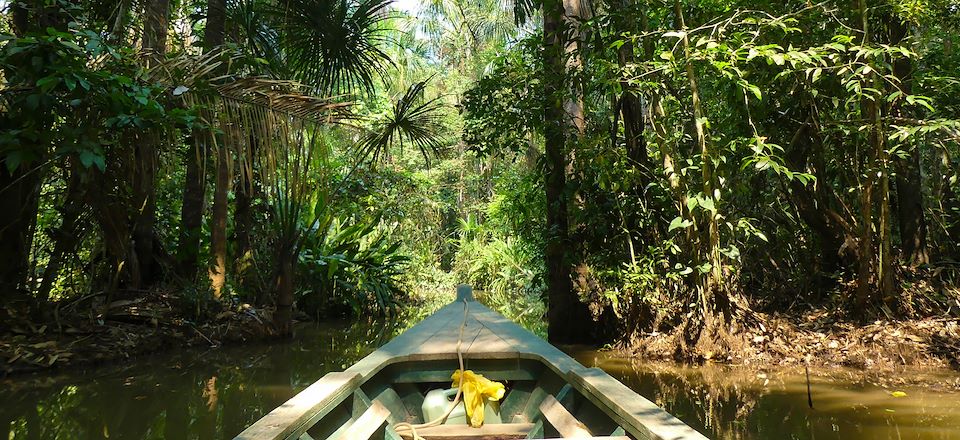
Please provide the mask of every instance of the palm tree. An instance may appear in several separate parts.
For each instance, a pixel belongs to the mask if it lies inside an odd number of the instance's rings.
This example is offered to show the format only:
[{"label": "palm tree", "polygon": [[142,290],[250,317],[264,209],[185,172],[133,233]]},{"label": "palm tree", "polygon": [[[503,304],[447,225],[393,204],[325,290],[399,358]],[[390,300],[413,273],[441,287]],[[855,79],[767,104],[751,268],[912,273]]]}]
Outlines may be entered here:
[{"label": "palm tree", "polygon": [[[241,71],[223,72],[218,82],[242,74],[264,75],[295,80],[276,83],[233,81],[213,86],[222,93],[242,93],[242,100],[255,99],[263,94],[308,93],[335,98],[324,98],[321,108],[333,110],[339,94],[372,93],[393,64],[388,55],[392,42],[390,0],[238,0],[227,3],[223,0],[209,0],[204,46],[208,53],[215,50],[227,38],[245,48],[246,54],[267,60],[264,70],[246,67]],[[310,206],[312,199],[324,198],[328,170],[326,164],[327,147],[320,142],[318,132],[327,122],[282,118],[253,110],[238,116],[237,110],[215,110],[208,116],[221,128],[222,134],[209,137],[207,146],[189,158],[195,168],[207,151],[216,159],[211,248],[213,263],[210,276],[217,297],[226,282],[227,247],[226,242],[227,190],[237,188],[237,203],[248,200],[253,172],[258,174],[264,197],[273,212],[271,217],[277,272],[272,276],[278,308],[276,323],[281,332],[288,330],[294,288],[295,268],[301,244],[302,225],[311,224],[318,211]],[[373,122],[374,130],[363,137],[358,149],[357,167],[369,157],[381,158],[394,146],[414,145],[427,158],[440,152],[443,127],[439,110],[442,105],[439,99],[423,100],[424,83],[416,83],[398,99],[389,115]],[[224,95],[208,107],[217,109],[233,109],[245,106]],[[202,207],[202,176],[198,171],[199,195],[190,206],[195,209]],[[237,183],[231,174],[230,165],[235,161],[242,171]],[[237,216],[250,207],[237,206]],[[296,111],[297,104],[284,111]],[[272,108],[276,102],[262,103]],[[251,169],[254,162],[260,171]]]},{"label": "palm tree", "polygon": [[236,43],[241,49],[252,56],[266,61],[265,65],[259,67],[251,73],[269,76],[275,78],[289,78],[291,74],[283,63],[278,28],[271,22],[272,18],[271,14],[274,4],[261,0],[236,0],[228,3],[226,12],[227,32],[227,38]]},{"label": "palm tree", "polygon": [[321,93],[336,94],[353,92],[358,90],[371,91],[375,88],[375,80],[386,76],[387,68],[393,64],[385,50],[385,46],[389,44],[387,23],[390,17],[390,0],[280,0],[272,9],[272,14],[276,20],[285,64],[293,72],[294,78],[302,83],[313,86]]},{"label": "palm tree", "polygon": [[469,66],[465,64],[487,49],[500,47],[517,37],[520,30],[516,23],[514,12],[503,0],[429,0],[422,21],[422,31],[431,37],[429,41],[435,55],[453,67],[463,70]]},{"label": "palm tree", "polygon": [[361,161],[368,159],[375,161],[389,157],[391,147],[395,146],[401,149],[410,144],[419,150],[425,161],[429,162],[431,157],[439,155],[442,151],[445,126],[443,122],[443,104],[440,97],[425,100],[424,93],[428,80],[412,84],[405,93],[394,101],[389,112],[373,121],[372,128],[357,145],[358,155]]}]

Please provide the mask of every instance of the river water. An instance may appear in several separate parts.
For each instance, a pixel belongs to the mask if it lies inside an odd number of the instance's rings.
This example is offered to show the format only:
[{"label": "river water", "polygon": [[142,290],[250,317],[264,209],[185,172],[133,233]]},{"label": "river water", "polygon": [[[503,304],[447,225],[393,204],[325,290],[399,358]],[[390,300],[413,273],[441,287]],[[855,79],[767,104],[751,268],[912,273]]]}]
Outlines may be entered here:
[{"label": "river water", "polygon": [[[228,439],[326,373],[344,369],[392,337],[406,325],[377,322],[336,322],[299,326],[297,338],[286,343],[252,344],[215,349],[188,349],[135,359],[120,367],[93,368],[87,371],[16,377],[0,381],[0,439]],[[808,407],[806,381],[803,371],[759,371],[721,366],[690,367],[625,359],[597,351],[570,350],[586,366],[598,366],[711,438],[738,439],[960,439],[960,393],[908,387],[884,387],[873,385],[858,373],[838,370],[828,376],[815,373],[810,382],[814,408]],[[938,380],[960,380],[956,373],[942,373]],[[901,373],[933,375],[938,373],[908,371]]]}]

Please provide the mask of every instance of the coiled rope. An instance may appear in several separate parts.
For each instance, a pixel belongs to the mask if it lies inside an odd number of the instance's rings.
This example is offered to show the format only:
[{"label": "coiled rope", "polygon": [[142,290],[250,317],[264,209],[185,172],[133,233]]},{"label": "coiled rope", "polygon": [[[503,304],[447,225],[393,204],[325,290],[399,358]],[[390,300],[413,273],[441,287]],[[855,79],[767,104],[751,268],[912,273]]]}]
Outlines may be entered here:
[{"label": "coiled rope", "polygon": [[417,434],[417,429],[429,428],[443,424],[460,402],[462,395],[463,382],[465,367],[462,352],[462,347],[463,337],[468,315],[468,303],[465,298],[462,300],[464,307],[463,319],[459,329],[459,334],[456,349],[461,374],[459,379],[458,390],[452,404],[448,409],[445,414],[431,421],[420,424],[413,424],[406,422],[399,422],[393,425],[394,430],[400,433],[401,430],[408,431],[414,440],[425,440]]}]

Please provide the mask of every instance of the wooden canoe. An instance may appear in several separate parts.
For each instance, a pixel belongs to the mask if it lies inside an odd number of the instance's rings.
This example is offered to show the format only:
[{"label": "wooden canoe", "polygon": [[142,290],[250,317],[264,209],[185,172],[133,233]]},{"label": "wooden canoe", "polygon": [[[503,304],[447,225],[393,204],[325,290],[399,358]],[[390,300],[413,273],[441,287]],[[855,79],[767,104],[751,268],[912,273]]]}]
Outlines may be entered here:
[{"label": "wooden canoe", "polygon": [[[587,368],[556,348],[474,300],[469,286],[459,286],[458,300],[448,305],[344,371],[329,373],[300,393],[253,424],[235,438],[245,440],[298,440],[409,439],[409,432],[395,430],[393,425],[399,422],[424,423],[420,407],[428,390],[449,387],[451,374],[458,366],[456,350],[460,326],[465,323],[461,348],[467,368],[506,385],[507,392],[500,404],[501,423],[472,428],[465,425],[444,425],[416,430],[426,440],[438,439],[597,438],[677,440],[706,439],[701,434],[597,368]],[[463,299],[467,301],[467,316],[465,320]]]}]

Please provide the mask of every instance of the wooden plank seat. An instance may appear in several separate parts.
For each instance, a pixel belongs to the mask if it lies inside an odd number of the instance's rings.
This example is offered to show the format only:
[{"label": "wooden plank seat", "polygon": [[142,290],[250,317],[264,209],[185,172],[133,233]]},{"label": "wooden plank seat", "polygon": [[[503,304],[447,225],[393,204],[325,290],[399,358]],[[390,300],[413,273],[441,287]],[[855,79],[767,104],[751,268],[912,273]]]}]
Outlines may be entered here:
[{"label": "wooden plank seat", "polygon": [[[601,436],[599,437],[575,437],[581,440],[633,440],[626,436]],[[562,440],[560,439],[543,439],[546,440]]]},{"label": "wooden plank seat", "polygon": [[[487,373],[490,379],[507,381],[512,388],[501,405],[502,419],[511,427],[490,425],[478,430],[464,426],[428,428],[417,433],[430,439],[458,439],[473,440],[559,437],[600,438],[621,440],[632,439],[655,440],[707,440],[704,436],[600,370],[583,366],[558,349],[474,300],[469,286],[460,286],[457,301],[446,306],[341,373],[330,373],[253,424],[236,438],[242,440],[305,440],[343,440],[347,431],[389,440],[407,440],[391,426],[397,422],[422,423],[421,408],[425,390],[450,382],[448,374],[457,366],[458,354],[462,355],[469,368]],[[374,401],[390,409],[384,428],[383,414],[373,418],[375,426],[359,422]]]},{"label": "wooden plank seat", "polygon": [[546,395],[539,406],[540,412],[544,417],[557,431],[564,438],[589,438],[593,436],[586,426],[575,417],[555,398],[551,395]]},{"label": "wooden plank seat", "polygon": [[346,440],[367,440],[383,426],[391,412],[382,404],[378,401],[374,401],[367,410],[363,412],[349,428],[344,432],[340,438]]},{"label": "wooden plank seat", "polygon": [[[466,425],[441,425],[432,427],[417,429],[417,434],[427,440],[482,440],[505,439],[522,439],[526,437],[529,431],[533,428],[534,424],[530,423],[509,423],[505,424],[485,424],[478,428],[473,428]],[[412,434],[405,430],[400,432],[401,436],[405,439],[412,439]]]}]

